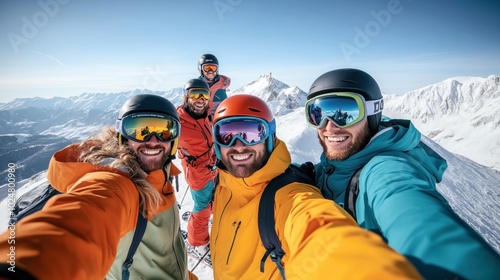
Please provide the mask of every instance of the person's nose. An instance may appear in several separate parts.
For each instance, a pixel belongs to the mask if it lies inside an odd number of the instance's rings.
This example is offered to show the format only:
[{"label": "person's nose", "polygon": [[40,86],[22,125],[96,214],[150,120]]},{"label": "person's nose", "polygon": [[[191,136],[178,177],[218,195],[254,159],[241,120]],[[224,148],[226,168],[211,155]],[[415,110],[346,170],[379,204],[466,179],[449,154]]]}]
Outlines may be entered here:
[{"label": "person's nose", "polygon": [[157,134],[153,134],[147,142],[158,143],[160,142],[159,136]]},{"label": "person's nose", "polygon": [[338,130],[341,128],[339,127],[332,122],[331,120],[327,120],[327,125],[326,123],[325,129],[328,131]]},{"label": "person's nose", "polygon": [[244,148],[247,146],[239,139],[235,139],[235,144],[234,142],[233,148],[238,149]]}]

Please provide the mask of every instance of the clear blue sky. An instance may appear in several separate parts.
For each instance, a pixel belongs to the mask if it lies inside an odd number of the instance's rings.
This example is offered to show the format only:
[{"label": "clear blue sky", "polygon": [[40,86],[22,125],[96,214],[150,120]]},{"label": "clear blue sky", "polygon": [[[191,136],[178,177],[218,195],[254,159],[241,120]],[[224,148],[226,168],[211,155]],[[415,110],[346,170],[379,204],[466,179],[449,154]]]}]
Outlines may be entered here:
[{"label": "clear blue sky", "polygon": [[117,92],[140,88],[164,90],[183,86],[186,81],[198,75],[196,67],[198,59],[203,53],[212,53],[219,58],[221,73],[232,78],[232,90],[245,85],[264,74],[272,73],[274,77],[292,86],[298,86],[306,92],[317,77],[327,71],[343,67],[353,67],[365,70],[376,78],[384,92],[399,94],[457,76],[477,76],[500,75],[500,1],[434,1],[428,0],[326,1],[190,0],[95,1],[71,0],[43,0],[33,1],[1,0],[0,8],[0,102],[7,102],[19,97],[45,97],[78,95],[85,92]]}]

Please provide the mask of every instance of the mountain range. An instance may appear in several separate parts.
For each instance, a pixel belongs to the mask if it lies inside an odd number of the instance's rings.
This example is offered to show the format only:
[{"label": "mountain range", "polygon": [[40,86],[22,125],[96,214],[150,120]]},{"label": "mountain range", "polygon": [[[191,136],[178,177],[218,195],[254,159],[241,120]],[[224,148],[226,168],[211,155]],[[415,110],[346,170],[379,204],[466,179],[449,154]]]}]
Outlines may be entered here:
[{"label": "mountain range", "polygon": [[[68,98],[54,97],[49,99],[41,98],[24,98],[0,104],[0,163],[4,166],[11,162],[17,163],[20,168],[17,173],[20,178],[26,178],[46,168],[49,159],[54,152],[72,142],[84,139],[104,125],[113,125],[118,110],[125,100],[134,94],[147,93],[158,94],[167,98],[177,105],[182,104],[182,87],[164,91],[135,90],[127,92],[109,93],[86,93]],[[486,166],[500,170],[500,95],[500,76],[490,76],[486,78],[472,77],[451,78],[442,82],[410,92],[404,95],[385,95],[385,105],[384,114],[393,118],[409,118],[422,133],[449,150],[472,159]],[[304,105],[307,95],[304,91],[297,87],[292,87],[268,75],[262,75],[256,80],[229,93],[234,94],[247,93],[255,95],[265,100],[277,116],[283,116]],[[5,171],[2,172],[0,178],[6,178]]]},{"label": "mountain range", "polygon": [[[500,174],[498,162],[499,140],[498,132],[500,103],[498,99],[500,95],[497,75],[484,78],[463,77],[450,79],[400,96],[386,96],[384,114],[390,117],[409,117],[423,133],[423,141],[447,160],[448,168],[441,183],[437,185],[438,191],[443,194],[456,213],[479,233],[500,253],[500,221],[498,200],[500,196]],[[126,99],[135,94],[148,93],[162,95],[177,105],[182,104],[182,88],[175,88],[167,91],[155,92],[144,90],[115,93],[88,93],[68,98],[55,97],[50,99],[39,98],[17,99],[8,103],[0,104],[0,164],[7,167],[9,163],[17,163],[16,177],[17,187],[27,189],[43,180],[49,159],[55,151],[70,143],[84,139],[104,125],[112,125],[119,109]],[[318,142],[315,130],[304,122],[304,105],[307,94],[298,87],[292,87],[268,75],[263,76],[241,88],[229,92],[230,95],[245,93],[254,94],[266,101],[276,115],[278,137],[284,141],[291,153],[293,162],[317,161],[322,149]],[[0,207],[6,207],[6,167],[0,177]],[[479,159],[494,158],[491,162],[475,162],[464,155],[472,149]],[[469,133],[474,138],[470,141],[464,133]],[[188,187],[181,181],[181,190]],[[3,211],[0,221],[5,219]],[[460,146],[465,143],[472,146]]]}]

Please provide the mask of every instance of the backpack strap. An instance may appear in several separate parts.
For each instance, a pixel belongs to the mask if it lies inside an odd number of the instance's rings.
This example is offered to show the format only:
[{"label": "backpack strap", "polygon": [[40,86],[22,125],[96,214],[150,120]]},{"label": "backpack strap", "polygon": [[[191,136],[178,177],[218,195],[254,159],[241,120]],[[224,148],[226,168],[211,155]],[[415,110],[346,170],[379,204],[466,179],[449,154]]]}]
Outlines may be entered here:
[{"label": "backpack strap", "polygon": [[307,183],[308,184],[314,185],[314,182],[298,167],[294,165],[290,165],[284,172],[270,181],[263,192],[260,200],[258,214],[258,225],[260,238],[266,250],[266,252],[261,260],[260,271],[264,273],[264,266],[266,259],[270,256],[271,260],[275,263],[279,270],[283,279],[285,279],[284,268],[281,261],[285,253],[281,247],[281,243],[277,235],[275,228],[275,219],[274,215],[275,195],[280,188],[293,182]]},{"label": "backpack strap", "polygon": [[30,215],[42,209],[49,199],[56,195],[61,194],[48,183],[33,188],[18,198],[13,209],[13,214],[10,218],[10,223],[14,224],[18,222],[25,217]]},{"label": "backpack strap", "polygon": [[346,190],[344,201],[344,210],[346,210],[357,222],[356,213],[356,201],[359,194],[359,180],[360,174],[362,170],[361,166],[354,174],[351,178],[347,187]]},{"label": "backpack strap", "polygon": [[[128,270],[133,262],[133,257],[141,241],[146,229],[147,223],[147,219],[142,215],[140,206],[138,213],[137,223],[133,237],[126,259],[123,264],[122,269],[122,279],[128,280],[130,275]],[[141,205],[141,199],[139,195],[139,205]]]}]

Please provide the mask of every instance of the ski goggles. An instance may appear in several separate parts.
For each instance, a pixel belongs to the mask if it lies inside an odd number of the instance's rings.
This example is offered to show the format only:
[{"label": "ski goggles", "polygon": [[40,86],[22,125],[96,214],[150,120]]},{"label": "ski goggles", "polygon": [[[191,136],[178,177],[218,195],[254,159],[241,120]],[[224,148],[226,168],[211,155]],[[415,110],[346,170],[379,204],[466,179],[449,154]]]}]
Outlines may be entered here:
[{"label": "ski goggles", "polygon": [[163,142],[168,142],[178,138],[180,131],[180,125],[178,121],[169,115],[152,113],[135,113],[127,116],[121,119],[116,121],[115,126],[116,131],[121,134],[127,139],[139,142],[146,142],[150,140],[153,135],[156,135],[159,140]]},{"label": "ski goggles", "polygon": [[214,71],[212,72],[217,72],[218,66],[219,65],[213,64],[203,64],[202,67],[203,71],[205,72]]},{"label": "ski goggles", "polygon": [[322,94],[307,101],[305,105],[305,111],[307,123],[315,128],[322,128],[326,126],[328,121],[330,121],[340,128],[346,128],[357,124],[363,121],[369,116],[380,113],[383,108],[383,99],[366,101],[363,96],[357,93],[345,92],[333,92],[331,93]]},{"label": "ski goggles", "polygon": [[234,145],[236,139],[238,139],[247,146],[255,145],[264,142],[268,137],[276,132],[276,125],[274,119],[269,123],[259,118],[253,117],[244,117],[231,117],[223,119],[215,123],[213,129],[213,133],[215,141],[217,144],[223,147],[230,147]]},{"label": "ski goggles", "polygon": [[201,98],[204,98],[205,100],[209,100],[210,95],[210,91],[206,89],[200,88],[197,88],[193,89],[189,89],[186,94],[188,99],[192,99],[197,100]]}]

